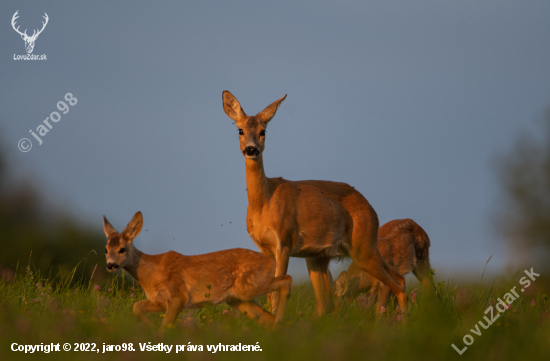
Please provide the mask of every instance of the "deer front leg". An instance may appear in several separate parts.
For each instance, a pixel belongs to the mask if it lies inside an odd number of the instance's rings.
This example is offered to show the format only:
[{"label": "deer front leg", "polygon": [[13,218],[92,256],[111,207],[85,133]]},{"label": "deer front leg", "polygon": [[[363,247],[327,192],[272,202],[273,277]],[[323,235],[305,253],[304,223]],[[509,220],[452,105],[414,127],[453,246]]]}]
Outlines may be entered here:
[{"label": "deer front leg", "polygon": [[150,312],[160,312],[165,309],[159,305],[158,305],[147,299],[140,301],[136,302],[133,306],[133,313],[143,321],[149,325],[155,327],[154,323],[144,314]]},{"label": "deer front leg", "polygon": [[328,267],[330,259],[322,257],[320,258],[307,258],[306,262],[313,288],[316,296],[316,309],[314,313],[315,316],[320,316],[332,311],[334,308],[334,304],[330,292],[330,282],[328,272]]},{"label": "deer front leg", "polygon": [[159,332],[162,334],[167,326],[172,325],[176,319],[178,315],[184,307],[186,303],[186,299],[178,297],[179,298],[172,298],[169,302],[166,311],[165,317],[161,325]]},{"label": "deer front leg", "polygon": [[[276,261],[276,269],[274,277],[280,277],[287,274],[289,260],[290,254],[290,249],[287,247],[278,247],[276,251],[275,257]],[[280,296],[279,292],[273,292],[268,295],[268,302],[270,302],[271,306],[270,312],[276,316],[277,312]]]}]

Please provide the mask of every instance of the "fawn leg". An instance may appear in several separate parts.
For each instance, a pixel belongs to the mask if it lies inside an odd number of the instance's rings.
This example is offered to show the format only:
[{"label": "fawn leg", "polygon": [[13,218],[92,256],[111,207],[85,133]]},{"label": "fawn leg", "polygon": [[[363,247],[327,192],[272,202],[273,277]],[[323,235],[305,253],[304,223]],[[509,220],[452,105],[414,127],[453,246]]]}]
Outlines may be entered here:
[{"label": "fawn leg", "polygon": [[235,308],[241,312],[246,314],[250,318],[254,320],[264,327],[271,327],[274,323],[274,316],[266,311],[258,305],[252,301],[243,301],[235,299],[227,302],[230,306]]}]

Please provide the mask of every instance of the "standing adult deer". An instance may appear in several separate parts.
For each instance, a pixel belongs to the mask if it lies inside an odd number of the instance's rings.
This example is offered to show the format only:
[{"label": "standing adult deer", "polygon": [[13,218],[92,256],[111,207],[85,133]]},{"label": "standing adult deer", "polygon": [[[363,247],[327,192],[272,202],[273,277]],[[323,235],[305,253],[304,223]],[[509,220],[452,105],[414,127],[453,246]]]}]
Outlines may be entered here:
[{"label": "standing adult deer", "polygon": [[[245,158],[248,203],[247,216],[247,228],[249,235],[262,252],[273,255],[276,261],[276,277],[286,275],[290,256],[306,258],[307,266],[316,297],[316,306],[315,315],[320,315],[332,310],[334,306],[330,293],[330,283],[328,273],[328,266],[331,259],[350,256],[360,269],[364,270],[384,283],[396,294],[402,311],[406,309],[407,301],[404,278],[384,261],[379,252],[377,245],[378,219],[376,213],[369,203],[361,194],[348,184],[326,181],[289,181],[282,178],[266,178],[262,155],[265,145],[265,134],[267,125],[286,96],[272,103],[255,116],[247,116],[237,99],[229,91],[223,91],[223,108],[228,117],[234,120],[239,132],[240,149]],[[271,293],[272,312],[277,309],[278,297],[277,293]]]},{"label": "standing adult deer", "polygon": [[[155,325],[146,317],[145,312],[160,312],[166,310],[166,314],[161,326],[160,333],[168,325],[173,323],[180,311],[186,308],[198,308],[211,304],[226,303],[244,313],[264,326],[268,327],[283,320],[287,299],[290,294],[293,280],[289,275],[273,278],[275,263],[272,257],[261,253],[239,248],[192,256],[185,256],[174,251],[150,256],[140,251],[133,245],[133,241],[141,231],[143,223],[142,212],[137,212],[122,233],[118,233],[104,216],[103,223],[107,241],[105,252],[108,271],[113,272],[121,267],[139,282],[145,293],[147,299],[136,302],[133,307],[134,314],[150,325]],[[276,290],[283,295],[280,307],[275,318],[254,302],[255,298]]]},{"label": "standing adult deer", "polygon": [[[436,292],[432,276],[429,255],[430,240],[426,232],[413,219],[396,219],[388,222],[379,228],[378,235],[378,246],[381,256],[402,275],[413,272],[420,281],[424,289],[432,297]],[[333,292],[338,302],[348,300],[356,296],[360,293],[369,291],[378,294],[377,311],[386,304],[391,291],[372,276],[358,268],[353,261],[347,271],[343,271],[334,283]]]}]

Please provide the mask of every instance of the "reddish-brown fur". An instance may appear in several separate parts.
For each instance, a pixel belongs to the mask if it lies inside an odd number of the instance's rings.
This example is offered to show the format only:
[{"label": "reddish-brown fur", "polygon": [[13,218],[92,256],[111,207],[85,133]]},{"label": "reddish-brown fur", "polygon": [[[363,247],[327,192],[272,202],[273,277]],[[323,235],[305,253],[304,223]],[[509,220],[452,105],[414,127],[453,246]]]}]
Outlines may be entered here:
[{"label": "reddish-brown fur", "polygon": [[[389,222],[380,227],[378,234],[378,247],[383,258],[402,275],[412,271],[421,282],[425,291],[431,295],[435,294],[435,288],[430,270],[429,253],[430,241],[426,232],[415,222],[411,219],[398,219]],[[392,291],[375,278],[360,269],[352,262],[347,271],[343,271],[335,282],[333,292],[337,300],[348,299],[356,296],[360,293],[370,291],[371,295],[378,294],[378,300],[377,309],[385,305]]]},{"label": "reddish-brown fur", "polygon": [[[104,230],[107,237],[106,255],[109,272],[122,267],[139,282],[145,293],[147,299],[134,303],[133,312],[148,324],[154,325],[145,315],[146,312],[158,312],[166,310],[166,315],[161,326],[161,332],[165,326],[173,323],[180,311],[187,308],[196,308],[225,302],[265,326],[269,326],[282,320],[292,285],[292,279],[288,275],[274,278],[275,262],[271,256],[245,249],[231,249],[195,256],[185,256],[173,251],[156,255],[145,254],[133,246],[133,240],[141,230],[143,222],[141,212],[137,212],[124,231],[119,234],[104,216]],[[255,298],[273,291],[282,292],[281,306],[275,317],[261,308],[254,302]]]},{"label": "reddish-brown fur", "polygon": [[[359,267],[387,284],[396,294],[402,309],[406,309],[407,297],[404,291],[404,278],[386,263],[380,255],[377,246],[378,219],[376,213],[367,200],[354,188],[344,183],[311,180],[303,181],[289,181],[282,178],[267,178],[264,169],[262,153],[265,147],[265,128],[286,96],[271,104],[255,116],[247,116],[237,100],[230,92],[223,91],[223,109],[229,117],[234,120],[239,130],[240,149],[245,158],[248,204],[247,217],[247,229],[250,236],[262,252],[273,255],[276,260],[276,277],[287,274],[289,256],[305,258],[317,301],[316,312],[317,316],[333,309],[328,270],[329,259],[350,256]],[[276,310],[278,299],[276,294],[272,294],[272,310]]]}]

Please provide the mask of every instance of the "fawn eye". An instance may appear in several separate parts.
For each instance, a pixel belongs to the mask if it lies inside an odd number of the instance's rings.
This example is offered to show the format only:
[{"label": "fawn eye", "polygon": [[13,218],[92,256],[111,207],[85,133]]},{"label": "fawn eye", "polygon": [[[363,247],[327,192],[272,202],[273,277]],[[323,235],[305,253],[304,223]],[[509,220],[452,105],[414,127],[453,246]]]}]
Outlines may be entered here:
[{"label": "fawn eye", "polygon": [[237,130],[239,131],[239,135],[244,135],[244,133],[242,129]]},{"label": "fawn eye", "polygon": [[265,136],[265,130],[261,130],[259,135],[261,136]]},{"label": "fawn eye", "polygon": [[121,248],[119,251],[120,254],[124,253],[126,250],[125,248]]},{"label": "fawn eye", "polygon": [[107,255],[108,251],[107,248],[105,248],[105,252]]}]

